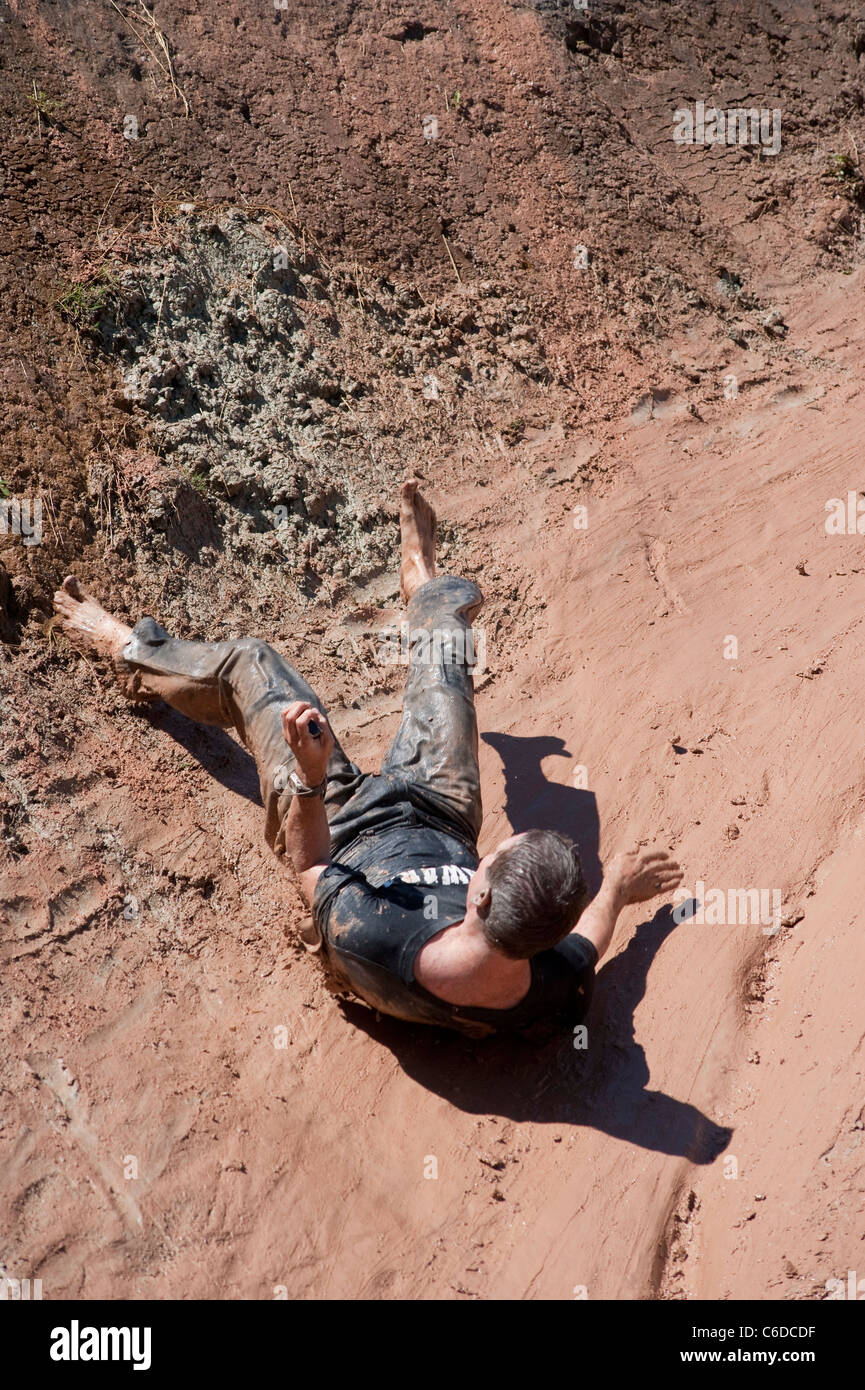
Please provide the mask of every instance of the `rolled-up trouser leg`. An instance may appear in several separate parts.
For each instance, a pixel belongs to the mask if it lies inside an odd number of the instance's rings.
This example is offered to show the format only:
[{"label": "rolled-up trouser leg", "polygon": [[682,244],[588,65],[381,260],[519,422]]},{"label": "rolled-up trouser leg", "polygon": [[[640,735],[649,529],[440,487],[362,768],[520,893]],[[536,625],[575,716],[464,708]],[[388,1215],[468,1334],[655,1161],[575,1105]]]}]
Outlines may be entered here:
[{"label": "rolled-up trouser leg", "polygon": [[[282,735],[281,712],[295,700],[307,701],[326,714],[325,707],[302,677],[268,643],[252,638],[212,643],[175,639],[150,617],[138,622],[116,663],[124,691],[130,699],[149,701],[160,698],[191,719],[236,729],[256,761],[266,818],[265,839],[278,855],[286,852],[282,831],[292,794],[287,779],[296,762]],[[325,804],[329,818],[354,794],[366,776],[349,760],[337,740],[328,765]]]},{"label": "rolled-up trouser leg", "polygon": [[416,591],[406,608],[411,654],[401,725],[382,765],[382,773],[396,773],[405,779],[415,808],[435,821],[449,823],[474,844],[481,829],[482,815],[478,761],[478,738],[472,671],[478,663],[471,620],[483,602],[482,591],[469,580],[445,575],[427,582]]}]

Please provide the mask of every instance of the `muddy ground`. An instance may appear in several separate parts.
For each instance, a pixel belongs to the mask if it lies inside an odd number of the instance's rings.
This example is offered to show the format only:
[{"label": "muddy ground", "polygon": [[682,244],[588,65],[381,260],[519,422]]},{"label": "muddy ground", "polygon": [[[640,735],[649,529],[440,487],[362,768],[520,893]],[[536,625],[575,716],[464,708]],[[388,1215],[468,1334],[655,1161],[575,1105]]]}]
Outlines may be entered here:
[{"label": "muddy ground", "polygon": [[[0,501],[40,500],[43,536],[0,535],[3,888],[0,1150],[1,1270],[42,1280],[45,1298],[827,1298],[827,1281],[865,1270],[861,852],[865,823],[862,614],[865,566],[855,510],[863,485],[865,24],[853,3],[495,3],[228,3],[14,0],[0,4],[0,329],[4,333]],[[589,1048],[479,1044],[394,1023],[335,998],[300,940],[302,900],[263,848],[255,771],[236,740],[161,709],[130,710],[100,663],[81,657],[48,624],[51,591],[71,569],[130,621],[150,612],[184,636],[262,635],[291,656],[320,692],[354,758],[373,766],[397,724],[402,670],[379,662],[383,631],[399,621],[395,493],[407,475],[422,476],[442,518],[442,564],[483,584],[486,669],[478,684],[486,815],[480,847],[539,823],[578,839],[590,871],[638,839],[673,847],[693,888],[779,892],[779,928],[626,913],[598,981]],[[674,111],[698,103],[781,112],[781,146],[674,143]],[[841,500],[845,524],[827,530],[828,501]]]}]

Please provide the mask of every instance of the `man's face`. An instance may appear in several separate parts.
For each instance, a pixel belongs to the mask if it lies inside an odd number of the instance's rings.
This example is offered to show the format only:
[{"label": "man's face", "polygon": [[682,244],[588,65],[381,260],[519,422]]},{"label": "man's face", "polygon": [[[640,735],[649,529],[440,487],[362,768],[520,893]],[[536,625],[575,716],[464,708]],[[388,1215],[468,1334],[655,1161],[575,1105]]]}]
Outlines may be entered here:
[{"label": "man's face", "polygon": [[526,832],[510,836],[501,841],[495,849],[482,858],[469,883],[467,893],[467,905],[472,906],[474,898],[480,895],[488,888],[487,875],[487,869],[498,855],[518,842]]}]

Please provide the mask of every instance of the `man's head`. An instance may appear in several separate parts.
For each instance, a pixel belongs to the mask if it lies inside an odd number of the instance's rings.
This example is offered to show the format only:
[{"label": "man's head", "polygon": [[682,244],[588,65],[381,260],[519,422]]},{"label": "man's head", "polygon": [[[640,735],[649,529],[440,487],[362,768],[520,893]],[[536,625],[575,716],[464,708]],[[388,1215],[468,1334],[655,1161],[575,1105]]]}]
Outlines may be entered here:
[{"label": "man's head", "polygon": [[488,944],[511,959],[526,959],[557,944],[573,929],[588,901],[588,890],[582,872],[578,852],[572,841],[553,831],[534,830],[503,840],[495,851],[482,860],[469,885],[468,906],[475,911],[479,930]]}]

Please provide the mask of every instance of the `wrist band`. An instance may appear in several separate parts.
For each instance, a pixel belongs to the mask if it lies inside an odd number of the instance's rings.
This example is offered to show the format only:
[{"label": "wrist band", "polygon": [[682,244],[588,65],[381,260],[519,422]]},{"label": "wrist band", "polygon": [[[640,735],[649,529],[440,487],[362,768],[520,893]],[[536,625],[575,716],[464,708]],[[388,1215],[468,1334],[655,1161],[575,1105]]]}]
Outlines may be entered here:
[{"label": "wrist band", "polygon": [[291,771],[288,780],[294,795],[301,797],[319,797],[323,799],[325,794],[327,783],[327,777],[325,776],[320,783],[313,787],[308,787],[299,777],[295,771]]}]

